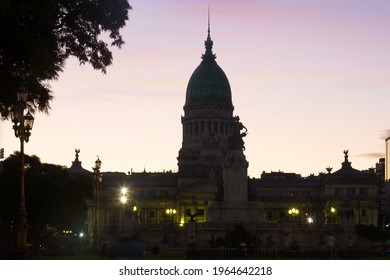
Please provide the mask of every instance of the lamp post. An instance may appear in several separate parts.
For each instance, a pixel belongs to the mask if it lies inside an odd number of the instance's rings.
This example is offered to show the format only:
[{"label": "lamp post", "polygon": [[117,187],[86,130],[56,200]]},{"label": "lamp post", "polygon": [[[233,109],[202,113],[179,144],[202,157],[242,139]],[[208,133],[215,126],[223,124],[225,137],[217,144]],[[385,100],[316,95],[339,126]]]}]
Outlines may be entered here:
[{"label": "lamp post", "polygon": [[24,116],[24,112],[27,107],[28,91],[17,92],[17,105],[11,109],[10,114],[13,123],[13,127],[16,137],[20,139],[20,174],[19,197],[19,203],[18,220],[16,226],[16,253],[22,256],[27,256],[27,237],[28,231],[27,214],[25,204],[25,184],[24,179],[25,175],[24,158],[24,142],[29,142],[30,130],[32,129],[34,122],[34,118],[28,110]]},{"label": "lamp post", "polygon": [[123,207],[122,213],[121,230],[121,235],[124,236],[125,232],[124,228],[125,226],[125,218],[126,212],[127,194],[127,189],[126,187],[122,187],[121,190],[121,196],[120,201]]},{"label": "lamp post", "polygon": [[[176,209],[168,208],[165,211],[166,216],[169,223],[170,228],[171,226],[174,222],[175,216],[177,212]],[[164,239],[165,247],[165,255],[166,253],[166,247],[169,239],[168,236],[166,228],[167,221],[166,220],[164,229],[165,233]],[[172,227],[170,230],[172,231]]]},{"label": "lamp post", "polygon": [[291,208],[293,209],[289,209],[288,213],[292,216],[293,224],[294,222],[294,220],[295,216],[299,214],[299,210],[296,208]]},{"label": "lamp post", "polygon": [[330,208],[331,216],[331,225],[333,228],[334,220],[334,216],[336,212],[336,209],[333,207]]},{"label": "lamp post", "polygon": [[134,216],[134,230],[135,230],[137,226],[140,222],[140,213],[137,212],[138,209],[136,205],[134,205],[133,208],[133,213],[132,213]]},{"label": "lamp post", "polygon": [[166,213],[169,218],[169,222],[173,222],[172,223],[174,222],[174,217],[176,213],[176,209],[174,209],[168,208],[170,209],[166,209]]},{"label": "lamp post", "polygon": [[100,184],[102,179],[100,171],[101,165],[102,162],[100,161],[99,156],[95,162],[95,166],[93,167],[94,173],[95,194],[95,202],[94,217],[94,221],[93,242],[93,249],[96,250],[99,248],[99,239],[98,220],[98,209],[99,211],[98,204],[98,198],[99,186]]}]

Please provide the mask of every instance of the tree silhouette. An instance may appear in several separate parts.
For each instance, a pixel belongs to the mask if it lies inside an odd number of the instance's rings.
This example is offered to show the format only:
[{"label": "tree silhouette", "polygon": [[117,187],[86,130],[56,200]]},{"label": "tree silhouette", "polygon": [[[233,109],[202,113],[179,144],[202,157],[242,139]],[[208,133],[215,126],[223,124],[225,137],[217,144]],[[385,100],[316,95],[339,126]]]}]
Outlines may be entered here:
[{"label": "tree silhouette", "polygon": [[[53,97],[48,81],[58,78],[68,57],[73,56],[77,58],[81,64],[89,63],[96,69],[100,70],[105,74],[107,66],[112,65],[112,54],[104,40],[111,40],[111,46],[121,47],[124,43],[119,30],[125,26],[128,16],[128,12],[131,8],[127,0],[101,0],[97,1],[79,0],[0,0],[0,83],[2,90],[0,97],[0,111],[2,118],[8,118],[8,108],[14,104],[16,99],[16,91],[26,90],[30,93],[28,105],[31,111],[37,110],[47,112],[50,108],[50,101]],[[107,34],[109,38],[102,39],[102,34]]]},{"label": "tree silhouette", "polygon": [[[42,163],[37,156],[30,156],[26,155],[25,160],[26,166],[25,181],[26,201],[27,217],[29,225],[37,228],[49,225],[53,227],[79,228],[85,223],[87,212],[86,198],[92,198],[93,189],[92,178],[81,174],[78,175],[70,174],[66,167],[52,164]],[[10,224],[17,219],[18,206],[19,162],[19,153],[14,153],[3,162],[3,171],[0,176],[0,222],[6,224]]]}]

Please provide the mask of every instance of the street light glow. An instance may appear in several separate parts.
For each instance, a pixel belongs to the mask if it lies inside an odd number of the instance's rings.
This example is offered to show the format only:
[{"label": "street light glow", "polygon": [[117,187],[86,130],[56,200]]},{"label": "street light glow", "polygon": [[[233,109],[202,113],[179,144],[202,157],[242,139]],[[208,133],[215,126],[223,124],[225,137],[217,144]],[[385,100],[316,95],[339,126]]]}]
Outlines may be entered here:
[{"label": "street light glow", "polygon": [[176,209],[166,209],[166,214],[171,214],[169,215],[176,214]]},{"label": "street light glow", "polygon": [[293,209],[289,209],[288,213],[291,215],[295,215],[299,214],[299,210],[295,208],[291,208]]},{"label": "street light glow", "polygon": [[122,187],[120,191],[121,193],[121,195],[120,200],[121,204],[126,204],[127,202],[127,194],[128,190],[127,187]]}]

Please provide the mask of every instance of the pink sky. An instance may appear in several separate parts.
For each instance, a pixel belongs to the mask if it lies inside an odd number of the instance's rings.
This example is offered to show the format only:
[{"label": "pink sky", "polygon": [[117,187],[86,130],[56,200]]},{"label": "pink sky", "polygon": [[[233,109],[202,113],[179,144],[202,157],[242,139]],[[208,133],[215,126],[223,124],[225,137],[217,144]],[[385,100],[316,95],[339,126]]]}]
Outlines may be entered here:
[{"label": "pink sky", "polygon": [[[211,8],[211,34],[218,63],[228,76],[232,90],[235,111],[249,131],[245,141],[250,176],[258,176],[263,171],[276,171],[295,172],[304,175],[317,174],[329,166],[338,169],[343,158],[343,150],[348,149],[353,166],[358,169],[373,167],[384,152],[384,139],[389,130],[390,56],[390,2],[385,0],[332,0],[192,1],[129,1],[133,7],[129,21],[123,33],[126,44],[121,50],[114,49],[114,62],[105,76],[88,66],[79,66],[75,60],[69,60],[59,80],[51,83],[55,98],[49,115],[37,114],[31,138],[25,149],[27,154],[36,154],[45,162],[69,166],[74,159],[74,149],[79,147],[83,168],[91,169],[98,154],[102,162],[102,171],[152,171],[177,170],[177,155],[181,145],[181,123],[187,83],[193,71],[200,63],[207,34],[207,8]],[[19,143],[13,134],[11,122],[0,122],[0,147],[4,147],[6,156],[19,148]]]}]

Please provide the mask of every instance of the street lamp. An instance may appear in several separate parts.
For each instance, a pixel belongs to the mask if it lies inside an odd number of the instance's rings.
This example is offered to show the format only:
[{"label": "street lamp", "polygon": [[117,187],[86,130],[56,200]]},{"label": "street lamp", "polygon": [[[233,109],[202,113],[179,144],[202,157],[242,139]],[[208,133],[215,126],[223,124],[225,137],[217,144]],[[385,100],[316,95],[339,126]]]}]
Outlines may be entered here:
[{"label": "street lamp", "polygon": [[125,230],[124,232],[125,220],[126,210],[127,196],[127,189],[126,187],[122,187],[121,190],[121,194],[120,201],[123,207],[122,214],[121,230],[121,234],[123,237]]},{"label": "street lamp", "polygon": [[93,249],[96,250],[99,248],[99,241],[98,220],[98,196],[99,186],[102,180],[100,170],[102,162],[100,161],[99,156],[95,162],[95,167],[93,167],[94,173],[95,194],[95,202],[94,217],[94,221],[93,242]]},{"label": "street lamp", "polygon": [[166,214],[170,217],[174,217],[174,216],[176,213],[176,209],[166,209]]},{"label": "street lamp", "polygon": [[122,197],[125,197],[127,193],[127,191],[128,191],[126,187],[122,187],[121,190]]},{"label": "street lamp", "polygon": [[332,206],[330,210],[331,212],[331,223],[332,227],[334,223],[334,216],[336,212],[336,209],[333,207]]},{"label": "street lamp", "polygon": [[25,204],[25,186],[24,179],[25,175],[24,158],[24,142],[28,142],[31,134],[30,132],[33,126],[34,122],[34,118],[28,110],[24,116],[24,112],[27,107],[28,91],[22,91],[17,93],[17,103],[15,107],[11,109],[10,113],[11,119],[13,123],[13,127],[16,137],[20,139],[20,175],[19,198],[19,205],[18,220],[16,226],[16,252],[22,256],[27,256],[27,237],[28,231],[27,214]]},{"label": "street lamp", "polygon": [[169,221],[169,224],[173,223],[174,216],[176,213],[176,209],[168,208],[165,211],[166,217],[165,215],[164,230],[164,251],[166,255],[168,241],[167,224]]},{"label": "street lamp", "polygon": [[174,209],[168,208],[170,209],[166,209],[166,211],[165,211],[169,219],[170,224],[171,223],[174,223],[175,221],[175,216],[177,212],[176,209]]},{"label": "street lamp", "polygon": [[289,209],[288,214],[292,216],[293,224],[294,222],[294,217],[299,214],[299,210],[296,208],[291,208],[293,209]]}]

